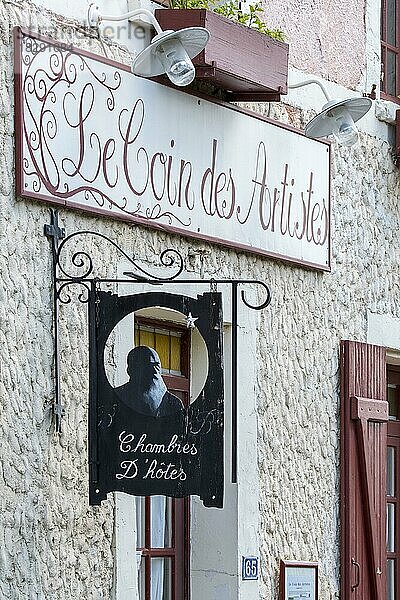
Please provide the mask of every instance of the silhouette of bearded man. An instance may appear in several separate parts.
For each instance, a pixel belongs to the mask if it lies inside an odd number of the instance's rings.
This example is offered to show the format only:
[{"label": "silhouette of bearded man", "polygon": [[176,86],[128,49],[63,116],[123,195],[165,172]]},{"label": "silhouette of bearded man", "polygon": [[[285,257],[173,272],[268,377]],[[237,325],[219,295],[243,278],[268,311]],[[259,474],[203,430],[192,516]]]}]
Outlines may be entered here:
[{"label": "silhouette of bearded man", "polygon": [[127,356],[127,372],[130,378],[128,383],[115,389],[118,398],[127,406],[135,411],[144,415],[156,417],[163,417],[183,412],[184,408],[180,399],[168,391],[161,375],[161,364],[159,356],[155,350],[146,346],[139,346],[132,349]]}]

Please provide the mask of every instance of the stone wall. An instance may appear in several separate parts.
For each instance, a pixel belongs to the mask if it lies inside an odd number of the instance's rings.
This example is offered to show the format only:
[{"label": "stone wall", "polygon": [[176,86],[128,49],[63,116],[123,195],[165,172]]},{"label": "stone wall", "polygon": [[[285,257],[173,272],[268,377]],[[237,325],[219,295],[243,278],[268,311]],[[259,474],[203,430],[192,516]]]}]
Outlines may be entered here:
[{"label": "stone wall", "polygon": [[[179,248],[185,256],[191,247],[209,250],[204,276],[258,278],[271,284],[273,303],[261,316],[258,332],[258,451],[261,495],[260,502],[261,585],[260,600],[276,600],[279,558],[320,561],[321,600],[338,599],[339,573],[339,454],[338,359],[340,339],[367,340],[367,312],[400,316],[399,204],[400,180],[388,143],[363,132],[360,145],[352,150],[334,148],[332,170],[332,272],[321,273],[125,224],[62,209],[59,216],[68,233],[84,228],[102,232],[144,260],[168,246]],[[39,27],[50,27],[51,14],[27,2],[3,1],[0,5],[0,245],[0,337],[1,461],[0,598],[15,600],[69,600],[73,598],[96,600],[112,598],[113,583],[113,503],[111,496],[99,509],[87,506],[87,391],[86,308],[75,301],[61,308],[62,397],[66,412],[61,435],[55,436],[51,422],[51,404],[54,398],[50,243],[43,235],[43,226],[50,221],[48,205],[14,198],[12,27],[30,23]],[[309,115],[291,107],[272,104],[269,116],[301,125]],[[122,60],[129,58],[119,48],[91,40],[91,50]],[[93,256],[106,265],[107,250],[93,242]],[[352,86],[359,74],[354,71],[345,83]],[[63,19],[57,16],[57,27],[63,27]],[[359,53],[360,45],[355,43],[354,52]],[[89,45],[84,38],[78,44]]]}]

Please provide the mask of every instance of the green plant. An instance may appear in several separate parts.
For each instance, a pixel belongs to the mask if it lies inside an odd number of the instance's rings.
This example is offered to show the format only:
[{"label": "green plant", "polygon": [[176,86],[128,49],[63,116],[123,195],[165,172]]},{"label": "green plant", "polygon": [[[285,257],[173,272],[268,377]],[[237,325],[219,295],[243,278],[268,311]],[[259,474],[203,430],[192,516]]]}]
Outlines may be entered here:
[{"label": "green plant", "polygon": [[282,31],[277,29],[269,29],[266,23],[260,18],[263,12],[263,8],[260,2],[249,5],[249,12],[242,12],[238,7],[236,0],[229,0],[228,2],[215,6],[211,9],[215,12],[242,24],[255,29],[277,40],[284,41],[284,35]]},{"label": "green plant", "polygon": [[207,9],[211,10],[211,2],[208,0],[169,0],[169,7],[175,9]]},{"label": "green plant", "polygon": [[283,32],[278,29],[269,29],[267,25],[261,18],[263,12],[263,8],[260,2],[249,5],[249,12],[242,12],[236,0],[228,0],[222,4],[215,0],[169,0],[170,8],[179,9],[207,9],[219,14],[241,24],[245,25],[280,41],[284,41],[285,37]]}]

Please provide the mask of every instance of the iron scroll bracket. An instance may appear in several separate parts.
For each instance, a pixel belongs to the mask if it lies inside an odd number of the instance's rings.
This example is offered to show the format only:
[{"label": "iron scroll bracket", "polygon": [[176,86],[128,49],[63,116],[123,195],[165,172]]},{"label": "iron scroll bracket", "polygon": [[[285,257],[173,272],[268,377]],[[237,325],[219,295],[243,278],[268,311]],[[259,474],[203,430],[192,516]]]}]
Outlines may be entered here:
[{"label": "iron scroll bracket", "polygon": [[[60,304],[68,304],[72,302],[71,286],[79,290],[76,297],[79,302],[88,305],[91,291],[101,285],[114,284],[147,284],[151,286],[169,284],[210,286],[211,291],[216,291],[219,285],[230,285],[231,293],[232,344],[231,354],[232,416],[232,455],[231,482],[237,484],[238,408],[238,377],[237,370],[238,348],[238,310],[239,288],[246,286],[257,286],[263,294],[262,302],[250,302],[244,289],[240,289],[240,299],[247,308],[259,311],[267,307],[271,301],[270,287],[264,282],[254,279],[203,278],[199,279],[186,279],[181,277],[185,264],[184,258],[178,250],[170,248],[163,250],[158,257],[158,264],[162,271],[151,270],[134,256],[129,255],[112,239],[101,233],[89,230],[78,231],[66,236],[63,228],[59,227],[57,211],[51,209],[51,222],[44,226],[44,233],[51,241],[52,259],[54,357],[54,376],[55,380],[53,410],[55,432],[60,433],[65,410],[62,401],[62,393],[60,379],[60,365],[59,312]],[[123,272],[123,277],[100,277],[93,257],[81,241],[86,242],[89,238],[95,240],[99,244],[107,244],[120,257],[129,263],[131,270]]]}]

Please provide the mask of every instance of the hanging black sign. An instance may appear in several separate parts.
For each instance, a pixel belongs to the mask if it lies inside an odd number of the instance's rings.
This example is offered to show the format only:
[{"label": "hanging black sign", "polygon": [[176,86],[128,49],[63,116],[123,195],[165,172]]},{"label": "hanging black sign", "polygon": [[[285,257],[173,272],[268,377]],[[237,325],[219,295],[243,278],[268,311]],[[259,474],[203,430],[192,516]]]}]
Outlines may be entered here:
[{"label": "hanging black sign", "polygon": [[[90,352],[89,446],[90,480],[89,500],[91,505],[98,505],[110,491],[121,491],[138,496],[161,495],[176,497],[198,495],[207,507],[223,507],[223,365],[222,342],[222,306],[220,293],[205,293],[196,298],[157,292],[120,296],[94,288],[89,298]],[[160,307],[174,310],[186,316],[188,326],[197,328],[205,343],[208,355],[208,374],[203,388],[198,396],[188,407],[184,407],[181,400],[167,390],[161,376],[159,357],[154,349],[146,346],[132,347],[127,356],[127,372],[129,382],[114,388],[108,379],[104,362],[106,344],[114,328],[125,316],[145,307]],[[192,369],[196,370],[196,358],[193,357]]]}]

